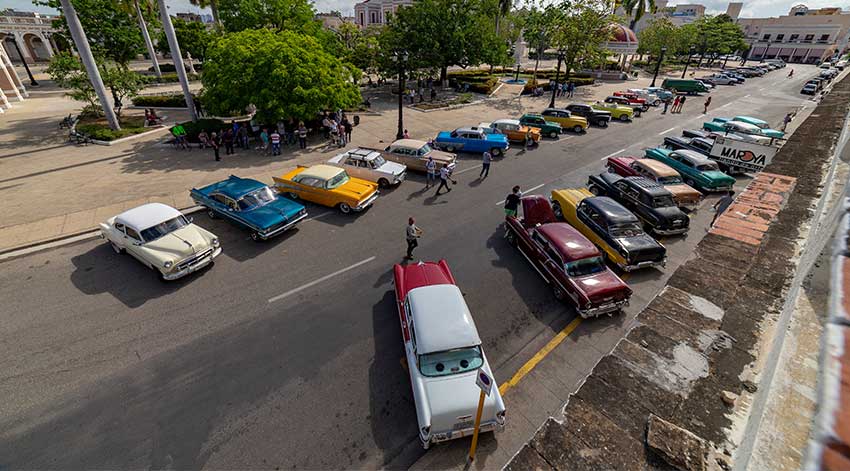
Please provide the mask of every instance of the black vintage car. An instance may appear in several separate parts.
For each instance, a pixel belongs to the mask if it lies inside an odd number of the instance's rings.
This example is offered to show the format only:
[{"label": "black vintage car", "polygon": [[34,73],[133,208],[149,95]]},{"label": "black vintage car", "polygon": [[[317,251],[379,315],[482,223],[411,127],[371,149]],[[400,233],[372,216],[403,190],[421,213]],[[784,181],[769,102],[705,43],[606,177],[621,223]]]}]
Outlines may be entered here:
[{"label": "black vintage car", "polygon": [[574,103],[566,106],[565,109],[574,115],[583,117],[587,119],[589,124],[604,127],[608,126],[612,117],[611,113],[607,111],[596,110],[591,105],[582,103]]},{"label": "black vintage car", "polygon": [[706,156],[706,157],[710,157],[711,150],[715,141],[705,138],[698,137],[686,138],[672,136],[672,137],[664,137],[664,147],[673,150],[691,150]]},{"label": "black vintage car", "polygon": [[623,106],[629,107],[633,109],[635,117],[640,117],[641,113],[645,110],[646,106],[639,104],[633,104],[628,98],[617,96],[607,96],[604,101],[607,103],[614,103]]},{"label": "black vintage car", "polygon": [[695,129],[682,129],[682,136],[685,138],[701,138],[710,140],[714,138],[711,133],[707,131],[700,129],[699,130]]},{"label": "black vintage car", "polygon": [[676,205],[671,192],[658,183],[643,177],[622,177],[618,175],[606,172],[596,176],[590,176],[588,182],[588,188],[591,193],[610,197],[630,210],[637,216],[658,235],[675,235],[688,233],[689,227],[689,217]]}]

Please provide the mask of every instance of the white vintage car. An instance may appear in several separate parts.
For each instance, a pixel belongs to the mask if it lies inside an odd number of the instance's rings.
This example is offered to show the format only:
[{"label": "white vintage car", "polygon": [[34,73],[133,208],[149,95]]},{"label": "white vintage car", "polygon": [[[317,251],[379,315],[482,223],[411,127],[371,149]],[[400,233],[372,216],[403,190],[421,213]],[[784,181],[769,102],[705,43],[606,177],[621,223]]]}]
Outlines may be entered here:
[{"label": "white vintage car", "polygon": [[163,280],[173,280],[198,270],[212,262],[222,252],[218,237],[198,226],[176,209],[160,203],[150,203],[131,209],[109,219],[100,225],[102,237],[108,241],[117,254],[127,252],[145,265],[155,270]]},{"label": "white vintage car", "polygon": [[372,149],[363,149],[357,148],[343,153],[331,158],[328,163],[345,169],[347,173],[351,176],[376,183],[382,188],[399,184],[404,180],[407,168],[405,165],[395,162],[387,161],[380,151]]},{"label": "white vintage car", "polygon": [[[418,422],[419,438],[425,450],[432,444],[472,435],[480,392],[475,380],[479,369],[493,377],[474,322],[461,292],[457,286],[445,260],[394,266],[395,288],[405,350]],[[485,399],[479,432],[502,430],[505,424],[505,406],[496,384],[492,385],[490,395]]]}]

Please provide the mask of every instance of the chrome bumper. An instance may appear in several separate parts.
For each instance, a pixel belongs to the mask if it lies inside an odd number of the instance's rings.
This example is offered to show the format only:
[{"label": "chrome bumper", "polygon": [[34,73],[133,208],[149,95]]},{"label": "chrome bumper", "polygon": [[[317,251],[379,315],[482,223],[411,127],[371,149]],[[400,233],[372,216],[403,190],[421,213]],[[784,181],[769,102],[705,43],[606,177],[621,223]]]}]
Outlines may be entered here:
[{"label": "chrome bumper", "polygon": [[726,186],[710,188],[704,188],[705,191],[712,192],[720,192],[731,191],[733,187],[730,185],[731,186]]},{"label": "chrome bumper", "polygon": [[163,273],[163,279],[170,281],[177,279],[199,270],[212,262],[214,258],[218,256],[222,251],[221,247],[217,247],[211,254],[197,260],[187,267],[177,271],[169,273]]},{"label": "chrome bumper", "polygon": [[624,306],[628,306],[629,302],[627,298],[626,300],[619,301],[606,304],[598,307],[587,309],[578,309],[579,315],[583,318],[595,317],[600,315],[618,311],[622,309]]},{"label": "chrome bumper", "polygon": [[[466,429],[454,430],[432,434],[429,443],[438,443],[473,435],[474,431],[474,427],[464,428]],[[499,431],[504,431],[504,424],[500,424],[495,420],[487,422],[482,422],[480,425],[479,433],[483,433]]]},{"label": "chrome bumper", "polygon": [[625,272],[629,272],[640,269],[659,266],[661,267],[665,267],[667,258],[666,256],[660,261],[646,261],[635,264],[626,265],[618,264],[618,267]]},{"label": "chrome bumper", "polygon": [[694,202],[677,202],[678,207],[679,207],[686,210],[690,212],[695,211],[698,209],[700,203],[701,202],[698,201]]},{"label": "chrome bumper", "polygon": [[685,234],[689,231],[689,225],[684,227],[675,229],[666,229],[668,230],[660,229],[653,229],[653,232],[659,235],[664,236],[680,235]]},{"label": "chrome bumper", "polygon": [[286,231],[302,220],[308,216],[308,212],[304,211],[305,212],[294,219],[268,233],[258,232],[261,239],[265,240]]},{"label": "chrome bumper", "polygon": [[353,208],[352,209],[357,212],[362,211],[371,206],[378,197],[380,192],[376,191],[372,196],[365,200],[357,206]]}]

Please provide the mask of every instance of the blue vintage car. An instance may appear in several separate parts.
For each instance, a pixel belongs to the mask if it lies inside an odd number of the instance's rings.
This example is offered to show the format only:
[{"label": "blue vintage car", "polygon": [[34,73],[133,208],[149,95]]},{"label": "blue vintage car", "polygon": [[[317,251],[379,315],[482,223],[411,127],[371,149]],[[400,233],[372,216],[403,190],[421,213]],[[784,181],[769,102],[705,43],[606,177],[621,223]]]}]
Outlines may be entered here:
[{"label": "blue vintage car", "polygon": [[456,152],[458,151],[476,153],[481,153],[488,151],[494,156],[500,156],[510,147],[506,136],[502,134],[494,134],[488,133],[477,127],[473,128],[459,128],[450,132],[446,131],[440,132],[434,141],[435,146],[442,150],[449,152]]},{"label": "blue vintage car", "polygon": [[252,179],[244,179],[231,175],[228,179],[197,189],[193,188],[190,192],[191,197],[197,204],[206,208],[210,218],[222,217],[250,230],[252,240],[265,240],[281,233],[292,227],[307,216],[306,207],[279,195],[263,183]]}]

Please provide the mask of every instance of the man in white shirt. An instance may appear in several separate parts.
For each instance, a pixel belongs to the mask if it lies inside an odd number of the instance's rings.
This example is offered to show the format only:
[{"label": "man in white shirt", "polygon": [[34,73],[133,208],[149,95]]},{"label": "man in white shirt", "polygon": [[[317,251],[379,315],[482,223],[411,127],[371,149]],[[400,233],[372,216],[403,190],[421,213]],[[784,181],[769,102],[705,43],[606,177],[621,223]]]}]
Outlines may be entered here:
[{"label": "man in white shirt", "polygon": [[429,156],[425,166],[426,167],[427,179],[426,188],[430,188],[432,186],[436,183],[436,172],[437,174],[436,162],[434,161],[432,156]]},{"label": "man in white shirt", "polygon": [[407,253],[405,259],[412,260],[413,258],[412,254],[414,249],[418,246],[418,239],[422,234],[422,230],[416,226],[414,218],[410,217],[408,221],[408,225],[406,231]]},{"label": "man in white shirt", "polygon": [[440,194],[442,188],[446,188],[449,193],[452,189],[448,186],[449,175],[449,170],[447,164],[444,164],[440,170],[440,184],[437,190],[436,195]]}]

